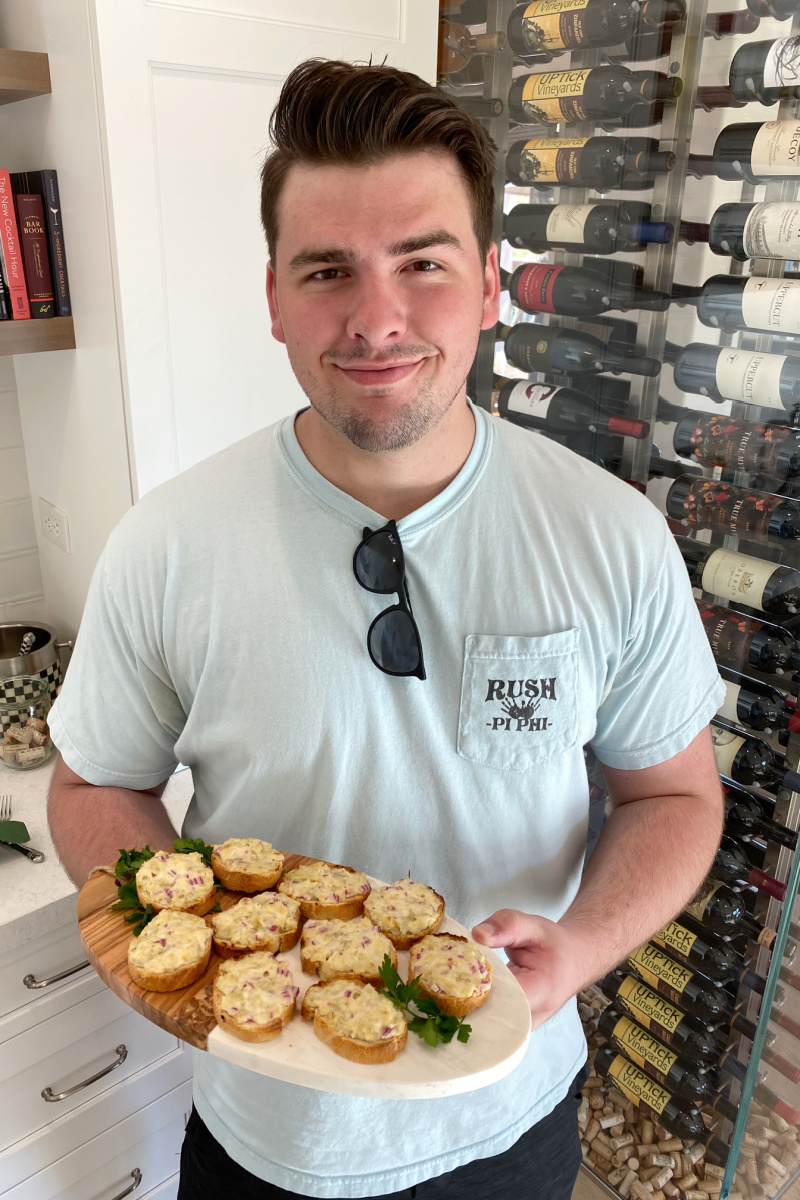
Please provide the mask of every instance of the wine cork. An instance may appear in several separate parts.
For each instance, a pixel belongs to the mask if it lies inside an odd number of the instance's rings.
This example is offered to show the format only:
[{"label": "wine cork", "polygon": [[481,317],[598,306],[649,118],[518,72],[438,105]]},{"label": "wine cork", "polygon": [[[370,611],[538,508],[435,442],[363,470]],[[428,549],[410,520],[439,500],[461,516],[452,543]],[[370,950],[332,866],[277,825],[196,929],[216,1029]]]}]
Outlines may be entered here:
[{"label": "wine cork", "polygon": [[671,1137],[658,1143],[658,1148],[660,1152],[669,1154],[674,1151],[681,1152],[683,1148],[683,1143],[681,1139],[677,1137]]},{"label": "wine cork", "polygon": [[627,1169],[623,1167],[621,1168],[617,1168],[609,1173],[607,1181],[611,1186],[616,1187],[625,1177],[627,1173]]},{"label": "wine cork", "polygon": [[666,1140],[670,1135],[668,1130],[667,1130],[657,1122],[655,1122],[654,1127],[655,1137],[656,1141]]},{"label": "wine cork", "polygon": [[633,1134],[629,1131],[624,1133],[620,1133],[610,1138],[610,1144],[613,1149],[618,1150],[624,1147],[633,1146],[634,1140]]},{"label": "wine cork", "polygon": [[671,1155],[659,1153],[650,1153],[643,1160],[643,1165],[648,1167],[652,1166],[659,1167],[668,1167],[674,1171],[676,1164],[675,1158]]},{"label": "wine cork", "polygon": [[606,1117],[614,1114],[615,1112],[614,1106],[608,1103],[605,1103],[602,1110],[602,1115]]},{"label": "wine cork", "polygon": [[589,1161],[603,1178],[607,1178],[611,1168],[610,1162],[599,1155],[592,1149],[589,1155]]},{"label": "wine cork", "polygon": [[665,1196],[672,1200],[675,1198],[679,1197],[679,1189],[673,1182],[669,1182],[664,1185],[663,1190]]},{"label": "wine cork", "polygon": [[593,1154],[598,1155],[605,1161],[610,1164],[613,1157],[613,1151],[607,1146],[602,1143],[599,1138],[595,1138],[591,1145]]},{"label": "wine cork", "polygon": [[588,1098],[584,1096],[581,1099],[578,1109],[577,1118],[579,1127],[583,1130],[588,1122],[589,1116]]},{"label": "wine cork", "polygon": [[790,1128],[789,1124],[786,1120],[775,1113],[770,1112],[768,1115],[768,1119],[770,1124],[779,1134],[787,1132]]},{"label": "wine cork", "polygon": [[681,1191],[692,1190],[699,1182],[697,1175],[693,1172],[679,1178],[678,1183]]},{"label": "wine cork", "polygon": [[606,1130],[616,1126],[624,1125],[625,1118],[622,1112],[612,1110],[611,1114],[606,1114],[598,1118],[601,1129]]},{"label": "wine cork", "polygon": [[655,1139],[655,1127],[654,1122],[646,1119],[644,1119],[642,1123],[642,1133],[641,1140],[644,1145],[652,1145]]},{"label": "wine cork", "polygon": [[705,1156],[705,1145],[701,1142],[694,1142],[685,1152],[693,1165],[700,1161]]},{"label": "wine cork", "polygon": [[637,1178],[635,1172],[630,1169],[626,1175],[618,1186],[619,1193],[623,1198],[623,1200],[628,1200],[631,1188],[634,1182],[637,1182]]},{"label": "wine cork", "polygon": [[705,1178],[724,1179],[725,1168],[709,1163],[705,1163]]},{"label": "wine cork", "polygon": [[671,1180],[673,1176],[673,1172],[671,1168],[667,1167],[662,1167],[659,1173],[650,1180],[655,1190],[660,1190],[663,1186],[663,1185]]},{"label": "wine cork", "polygon": [[581,1139],[580,1143],[581,1153],[582,1158],[584,1161],[588,1160],[590,1153],[591,1148],[589,1143],[585,1139]]},{"label": "wine cork", "polygon": [[607,1147],[613,1152],[609,1136],[601,1129],[596,1135],[594,1141],[598,1141],[602,1144]]},{"label": "wine cork", "polygon": [[631,1184],[629,1195],[632,1200],[651,1200],[652,1192],[652,1188],[649,1188],[637,1180]]},{"label": "wine cork", "polygon": [[768,1166],[764,1166],[761,1170],[762,1183],[770,1185],[778,1184],[781,1180],[777,1172],[772,1168]]},{"label": "wine cork", "polygon": [[750,1159],[745,1162],[745,1177],[749,1185],[760,1185],[760,1179],[755,1160]]},{"label": "wine cork", "polygon": [[639,1172],[639,1178],[641,1182],[650,1182],[654,1176],[658,1175],[662,1168],[655,1166],[643,1166]]},{"label": "wine cork", "polygon": [[600,1131],[600,1127],[599,1123],[596,1119],[592,1118],[587,1125],[584,1134],[587,1140],[591,1143]]},{"label": "wine cork", "polygon": [[588,1101],[589,1107],[596,1112],[604,1107],[604,1098],[602,1094],[599,1090],[593,1090],[589,1092]]},{"label": "wine cork", "polygon": [[681,1189],[679,1195],[680,1193],[681,1200],[707,1200],[707,1196],[705,1192],[694,1189],[687,1191]]},{"label": "wine cork", "polygon": [[588,1091],[602,1089],[604,1084],[603,1080],[600,1076],[592,1075],[587,1078],[587,1079],[583,1086],[582,1091]]},{"label": "wine cork", "polygon": [[640,1168],[640,1162],[638,1158],[632,1155],[627,1161],[627,1165],[629,1169],[638,1172]]},{"label": "wine cork", "polygon": [[787,1173],[786,1167],[781,1163],[770,1153],[765,1153],[761,1161],[764,1167],[769,1167],[776,1171],[782,1179]]},{"label": "wine cork", "polygon": [[715,1179],[707,1179],[703,1181],[702,1188],[708,1196],[715,1197],[720,1194],[722,1186],[722,1181]]}]

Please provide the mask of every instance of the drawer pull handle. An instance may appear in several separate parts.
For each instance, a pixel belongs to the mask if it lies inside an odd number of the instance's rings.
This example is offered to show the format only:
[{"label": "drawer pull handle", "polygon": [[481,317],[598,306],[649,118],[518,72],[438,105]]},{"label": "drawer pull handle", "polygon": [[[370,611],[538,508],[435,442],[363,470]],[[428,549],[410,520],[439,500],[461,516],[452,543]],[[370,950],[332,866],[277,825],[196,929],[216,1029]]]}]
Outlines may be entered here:
[{"label": "drawer pull handle", "polygon": [[59,1101],[90,1085],[123,1063],[128,1055],[126,1045],[122,1044],[117,1047],[115,1052],[118,1056],[117,1060],[86,1080],[60,1093],[56,1094],[48,1087],[41,1092],[43,1099],[48,1102]]},{"label": "drawer pull handle", "polygon": [[37,981],[33,974],[26,975],[23,979],[23,984],[30,989],[40,989],[51,985],[85,968],[91,964],[86,960],[77,965],[47,979]]},{"label": "drawer pull handle", "polygon": [[134,1180],[133,1184],[128,1187],[123,1191],[117,1194],[112,1200],[123,1200],[123,1198],[129,1195],[140,1186],[142,1178],[141,1171],[136,1167],[131,1173],[131,1175]]}]

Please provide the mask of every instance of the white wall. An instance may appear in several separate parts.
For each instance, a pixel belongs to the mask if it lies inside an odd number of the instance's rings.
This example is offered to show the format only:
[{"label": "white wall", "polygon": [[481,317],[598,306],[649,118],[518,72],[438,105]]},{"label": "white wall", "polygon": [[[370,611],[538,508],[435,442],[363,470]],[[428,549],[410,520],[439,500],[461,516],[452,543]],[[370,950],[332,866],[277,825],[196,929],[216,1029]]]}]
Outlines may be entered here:
[{"label": "white wall", "polygon": [[33,513],[27,471],[12,357],[0,357],[0,623],[29,620],[47,620]]}]

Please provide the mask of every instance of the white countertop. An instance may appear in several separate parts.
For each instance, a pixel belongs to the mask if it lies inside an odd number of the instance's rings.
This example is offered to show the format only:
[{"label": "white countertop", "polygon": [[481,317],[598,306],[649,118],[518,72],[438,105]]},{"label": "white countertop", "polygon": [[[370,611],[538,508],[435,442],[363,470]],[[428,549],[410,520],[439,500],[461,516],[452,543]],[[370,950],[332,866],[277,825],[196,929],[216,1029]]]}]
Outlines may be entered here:
[{"label": "white countertop", "polygon": [[[48,764],[35,770],[15,771],[0,763],[0,795],[10,794],[12,798],[12,818],[25,822],[30,835],[30,846],[45,853],[44,861],[36,865],[19,853],[0,843],[0,953],[9,952],[28,940],[76,919],[78,892],[58,859],[50,832],[46,810],[48,789],[55,764],[55,757]],[[180,832],[184,815],[193,794],[192,772],[185,767],[170,778],[162,798],[174,826]]]}]

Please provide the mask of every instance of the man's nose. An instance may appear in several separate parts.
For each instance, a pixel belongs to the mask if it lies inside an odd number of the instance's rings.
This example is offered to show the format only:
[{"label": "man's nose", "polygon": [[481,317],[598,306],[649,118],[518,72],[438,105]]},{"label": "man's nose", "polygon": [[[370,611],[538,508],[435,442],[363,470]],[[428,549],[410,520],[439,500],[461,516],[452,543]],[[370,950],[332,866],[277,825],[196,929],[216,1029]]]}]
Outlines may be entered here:
[{"label": "man's nose", "polygon": [[347,320],[347,334],[351,339],[366,342],[371,346],[376,347],[402,339],[407,329],[407,319],[403,297],[397,284],[393,280],[371,276],[360,280],[352,295],[352,301]]}]

